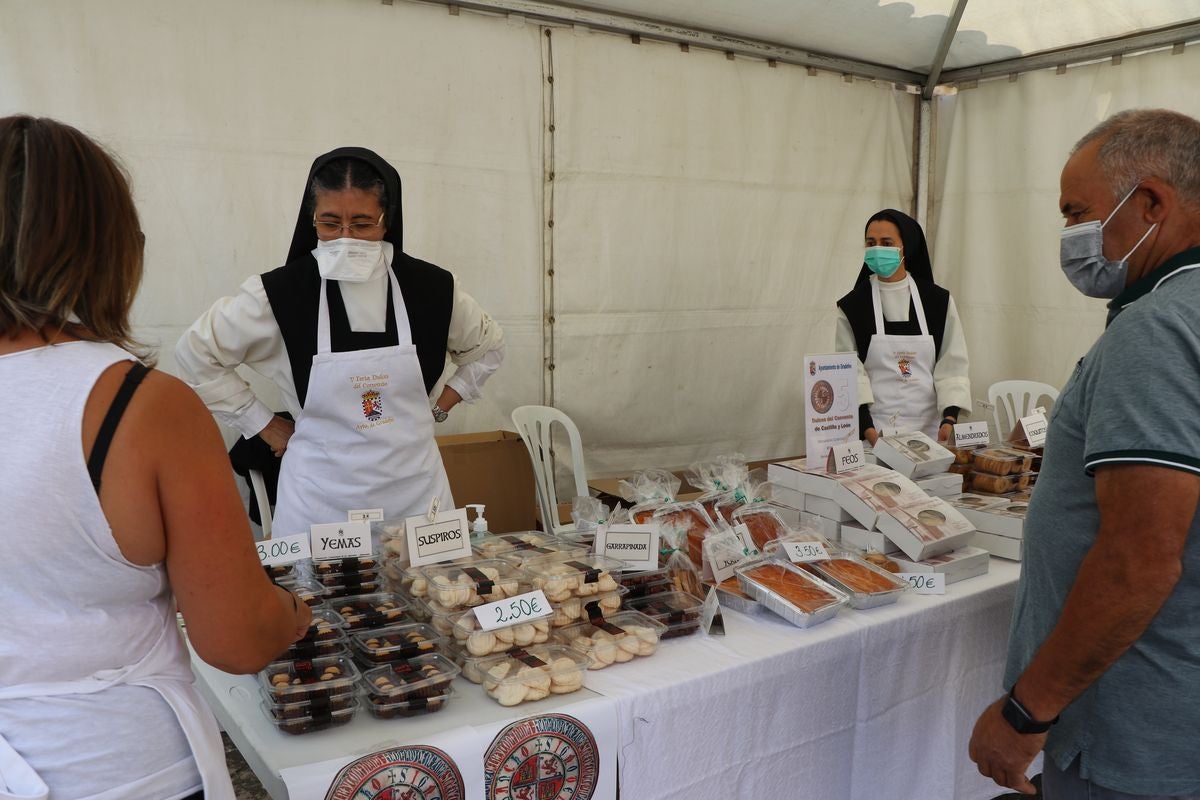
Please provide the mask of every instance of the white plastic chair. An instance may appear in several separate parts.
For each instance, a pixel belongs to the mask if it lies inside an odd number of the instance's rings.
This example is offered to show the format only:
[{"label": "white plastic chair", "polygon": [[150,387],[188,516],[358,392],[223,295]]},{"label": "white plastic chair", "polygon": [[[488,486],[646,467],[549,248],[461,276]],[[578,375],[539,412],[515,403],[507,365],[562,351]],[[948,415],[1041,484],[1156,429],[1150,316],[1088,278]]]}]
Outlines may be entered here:
[{"label": "white plastic chair", "polygon": [[552,449],[552,425],[558,423],[567,433],[570,444],[575,492],[575,496],[586,496],[588,493],[581,438],[577,427],[567,415],[553,407],[529,405],[516,408],[512,413],[511,418],[529,453],[533,467],[538,501],[544,528],[556,532],[573,529],[573,523],[559,525],[557,512],[558,500],[556,491]]},{"label": "white plastic chair", "polygon": [[264,479],[262,473],[256,470],[249,470],[249,478],[256,498],[260,516],[263,539],[270,539],[272,530],[272,511]]},{"label": "white plastic chair", "polygon": [[[1043,397],[1048,397],[1052,403],[1057,401],[1060,392],[1051,385],[1034,381],[1018,380],[1007,380],[992,384],[988,390],[988,403],[993,406],[996,435],[1002,439],[1008,436],[1018,419],[1029,414],[1039,405],[1038,400]],[[1009,422],[1007,428],[1002,424],[1001,413],[1002,405]]]}]

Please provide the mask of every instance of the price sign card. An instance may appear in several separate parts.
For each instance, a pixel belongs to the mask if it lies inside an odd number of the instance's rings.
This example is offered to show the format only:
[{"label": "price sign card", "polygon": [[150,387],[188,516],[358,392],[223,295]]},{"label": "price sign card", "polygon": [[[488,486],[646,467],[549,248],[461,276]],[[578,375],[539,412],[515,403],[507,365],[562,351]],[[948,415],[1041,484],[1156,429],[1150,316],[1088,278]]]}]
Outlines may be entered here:
[{"label": "price sign card", "polygon": [[709,588],[701,613],[701,626],[707,635],[725,635],[725,629],[718,598],[715,588]]},{"label": "price sign card", "polygon": [[824,545],[818,542],[805,542],[783,542],[783,546],[790,560],[794,563],[799,563],[828,560],[829,555]]},{"label": "price sign card", "polygon": [[357,521],[364,521],[368,522],[375,521],[383,521],[384,517],[384,511],[381,507],[374,509],[364,509],[352,510],[348,512],[348,520],[352,522]]},{"label": "price sign card", "polygon": [[553,611],[542,590],[536,590],[518,596],[478,606],[473,609],[480,627],[487,631],[505,627],[551,615]]},{"label": "price sign card", "polygon": [[422,566],[472,556],[469,527],[465,508],[434,512],[432,522],[429,515],[412,516],[405,520],[406,535],[411,566]]},{"label": "price sign card", "polygon": [[301,533],[295,535],[260,541],[256,543],[256,547],[262,566],[272,566],[290,563],[311,557],[310,534]]},{"label": "price sign card", "polygon": [[899,573],[898,576],[909,583],[910,590],[917,594],[936,595],[944,595],[946,591],[945,575],[941,573]]},{"label": "price sign card", "polygon": [[311,555],[315,559],[331,559],[369,556],[372,552],[372,543],[369,522],[342,522],[336,523],[315,524],[310,526]]},{"label": "price sign card", "polygon": [[1014,429],[1013,438],[1018,439],[1022,432],[1026,441],[1030,447],[1042,447],[1045,443],[1048,427],[1048,422],[1043,408],[1039,407],[1029,416],[1020,418],[1018,425],[1020,431]]},{"label": "price sign card", "polygon": [[835,446],[831,449],[826,471],[835,474],[843,474],[857,469],[864,465],[865,459],[863,445],[859,439],[851,442]]},{"label": "price sign card", "polygon": [[623,570],[638,571],[657,569],[660,534],[659,524],[647,524],[645,525],[621,525],[601,526],[597,531],[595,539],[595,553],[623,562]]},{"label": "price sign card", "polygon": [[960,448],[980,446],[985,447],[990,446],[990,435],[987,421],[976,421],[978,422],[958,423],[953,426],[954,445]]},{"label": "price sign card", "polygon": [[733,576],[737,568],[748,560],[751,556],[746,550],[744,543],[734,530],[721,533],[706,537],[702,545],[704,558],[712,569],[714,582],[720,583]]}]

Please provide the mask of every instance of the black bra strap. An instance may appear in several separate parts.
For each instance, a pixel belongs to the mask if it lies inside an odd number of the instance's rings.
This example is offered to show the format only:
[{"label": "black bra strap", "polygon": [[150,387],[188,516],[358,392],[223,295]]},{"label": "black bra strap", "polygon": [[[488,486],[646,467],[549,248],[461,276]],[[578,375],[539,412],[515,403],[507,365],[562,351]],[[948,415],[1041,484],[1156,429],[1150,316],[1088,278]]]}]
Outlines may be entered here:
[{"label": "black bra strap", "polygon": [[89,473],[95,490],[99,492],[103,468],[111,442],[120,420],[123,415],[134,392],[150,369],[138,361],[127,373],[101,425],[87,463]]}]

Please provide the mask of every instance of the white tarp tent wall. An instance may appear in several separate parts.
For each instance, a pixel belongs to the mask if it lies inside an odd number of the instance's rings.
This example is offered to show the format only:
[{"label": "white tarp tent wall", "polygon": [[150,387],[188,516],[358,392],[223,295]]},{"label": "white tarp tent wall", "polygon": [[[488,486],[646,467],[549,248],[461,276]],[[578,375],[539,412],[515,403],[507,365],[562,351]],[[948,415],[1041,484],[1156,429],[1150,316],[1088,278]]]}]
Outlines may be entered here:
[{"label": "white tarp tent wall", "polygon": [[[182,3],[0,0],[0,113],[46,114],[74,124],[113,147],[130,169],[148,237],[148,275],[135,311],[139,335],[162,349],[163,368],[180,333],[214,299],[283,260],[311,157],[335,146],[358,144],[378,150],[404,177],[405,250],[454,271],[507,331],[508,359],[479,404],[454,414],[446,432],[502,427],[516,404],[550,402],[580,423],[592,475],[737,451],[756,457],[802,450],[798,360],[832,347],[833,301],[849,288],[860,263],[862,224],[874,209],[898,206],[926,218],[937,278],[955,294],[968,331],[976,398],[994,380],[1018,376],[1058,384],[1102,327],[1103,304],[1076,296],[1057,271],[1057,175],[1070,144],[1106,114],[1132,106],[1168,106],[1200,117],[1200,98],[1192,91],[1200,54],[1170,44],[1199,36],[1192,26],[1156,36],[1168,50],[1054,71],[1055,59],[1030,52],[1200,19],[1200,0],[1141,3],[1135,13],[1101,2],[1033,3],[919,3],[681,0],[590,4],[695,26],[689,29],[565,8],[551,15],[539,0],[490,0],[470,4],[524,10],[506,15],[412,2],[271,0]],[[947,47],[944,78],[965,89],[922,101],[915,88]],[[859,59],[849,60],[761,42],[786,36]],[[988,77],[1049,66],[1012,81]],[[640,43],[601,27],[641,31]],[[962,15],[956,37],[944,36],[950,19]]]}]

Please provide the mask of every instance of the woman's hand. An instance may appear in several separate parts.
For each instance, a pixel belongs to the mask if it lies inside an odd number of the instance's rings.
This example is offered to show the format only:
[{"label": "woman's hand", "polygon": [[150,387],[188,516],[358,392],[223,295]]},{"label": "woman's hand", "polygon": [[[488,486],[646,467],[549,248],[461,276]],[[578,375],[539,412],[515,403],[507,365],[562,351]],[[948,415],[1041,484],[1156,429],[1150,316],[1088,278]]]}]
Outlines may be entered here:
[{"label": "woman's hand", "polygon": [[941,443],[948,443],[953,433],[953,423],[947,420],[942,422],[939,428],[938,437],[938,441]]},{"label": "woman's hand", "polygon": [[866,430],[864,435],[869,444],[873,447],[879,438],[879,434],[875,427],[871,427]]},{"label": "woman's hand", "polygon": [[271,420],[257,435],[270,447],[276,457],[282,457],[286,449],[295,427],[293,422],[276,415]]}]

